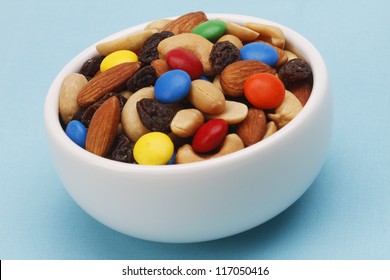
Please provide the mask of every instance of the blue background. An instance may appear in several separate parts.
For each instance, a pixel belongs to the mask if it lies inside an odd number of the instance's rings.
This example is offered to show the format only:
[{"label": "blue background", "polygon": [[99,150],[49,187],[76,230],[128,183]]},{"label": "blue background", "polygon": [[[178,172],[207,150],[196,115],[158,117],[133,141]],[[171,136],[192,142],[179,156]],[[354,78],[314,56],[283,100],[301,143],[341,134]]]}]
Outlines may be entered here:
[{"label": "blue background", "polygon": [[[300,0],[184,1],[175,0],[109,1],[74,0],[60,1],[10,1],[0,0],[0,160],[0,259],[390,259],[390,92],[389,88],[390,64],[390,32],[389,1],[324,1]],[[215,241],[191,244],[164,244],[140,240],[120,234],[100,224],[80,209],[66,193],[54,169],[48,149],[43,122],[43,104],[48,89],[55,76],[68,61],[82,50],[104,37],[133,25],[161,18],[197,11],[244,14],[268,19],[293,28],[312,41],[322,54],[328,66],[334,99],[334,134],[328,157],[321,172],[309,190],[291,207],[270,221],[242,234]]]}]

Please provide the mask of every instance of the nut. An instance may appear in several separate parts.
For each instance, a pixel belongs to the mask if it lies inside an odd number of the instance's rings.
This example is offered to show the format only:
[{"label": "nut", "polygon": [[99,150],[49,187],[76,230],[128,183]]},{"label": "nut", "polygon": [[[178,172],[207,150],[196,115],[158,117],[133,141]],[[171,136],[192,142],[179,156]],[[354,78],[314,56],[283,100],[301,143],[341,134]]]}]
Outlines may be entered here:
[{"label": "nut", "polygon": [[263,137],[262,140],[267,138],[273,134],[278,130],[276,125],[275,122],[271,121],[267,123],[265,127],[265,132]]},{"label": "nut", "polygon": [[289,83],[288,90],[290,91],[296,96],[303,106],[305,105],[309,98],[311,94],[312,88],[312,86],[310,82],[306,80],[302,80],[304,81],[298,81],[294,83],[290,84]]},{"label": "nut", "polygon": [[166,54],[171,50],[177,48],[182,48],[186,49],[190,51],[199,58],[202,64],[206,76],[212,74],[211,64],[209,60],[210,54],[213,47],[213,44],[205,38],[199,35],[190,33],[185,33],[167,38],[160,42],[158,46],[159,57],[165,59]]},{"label": "nut", "polygon": [[243,142],[246,147],[250,146],[262,140],[264,135],[266,131],[266,115],[262,109],[254,108],[250,108],[248,112],[247,117],[242,122],[238,124],[236,132]]},{"label": "nut", "polygon": [[123,96],[124,98],[128,99],[133,93],[127,90],[124,90],[120,92],[119,95]]},{"label": "nut", "polygon": [[125,133],[128,138],[135,142],[143,135],[151,131],[145,127],[142,123],[139,117],[137,110],[136,105],[138,101],[144,98],[148,98],[153,99],[154,97],[154,87],[146,87],[139,90],[133,94],[129,97],[122,110],[121,118],[123,129]]},{"label": "nut", "polygon": [[243,47],[243,43],[242,42],[239,38],[235,36],[230,34],[228,34],[221,36],[217,41],[217,43],[225,41],[229,41],[230,42],[234,45],[239,49],[241,49]]},{"label": "nut", "polygon": [[196,12],[188,13],[177,18],[171,21],[166,25],[164,26],[163,31],[170,31],[174,33],[175,35],[183,33],[190,33],[193,29],[193,28],[202,23],[207,21],[208,19],[204,12],[203,11],[200,11]]},{"label": "nut", "polygon": [[278,59],[274,67],[277,69],[281,67],[283,65],[288,61],[288,55],[285,50],[282,49],[278,47],[274,46],[273,46],[276,51],[278,55]]},{"label": "nut", "polygon": [[192,147],[188,143],[179,148],[176,155],[176,163],[178,164],[194,162],[215,158],[235,152],[240,150],[244,148],[244,144],[240,138],[237,134],[231,133],[233,134],[228,134],[225,138],[219,151],[215,154],[201,155],[195,152]]},{"label": "nut", "polygon": [[99,156],[105,156],[109,151],[115,139],[115,138],[120,120],[120,107],[118,98],[115,95],[104,102],[96,111],[92,118],[88,131],[86,139],[86,150],[87,150]]},{"label": "nut", "polygon": [[165,59],[155,59],[157,60],[153,60],[150,65],[155,69],[157,76],[158,77],[159,77],[166,72],[170,70],[170,68]]},{"label": "nut", "polygon": [[216,75],[213,80],[212,83],[219,89],[223,92],[223,90],[220,83],[220,75]]},{"label": "nut", "polygon": [[243,26],[227,21],[225,21],[226,25],[226,29],[225,33],[233,35],[240,39],[242,41],[251,41],[257,39],[259,35],[259,33],[253,30]]},{"label": "nut", "polygon": [[188,137],[193,136],[198,129],[204,122],[204,116],[199,110],[190,108],[191,109],[185,109],[178,111],[172,120],[170,127],[173,133],[178,136],[184,138]]},{"label": "nut", "polygon": [[256,38],[267,42],[268,42],[277,47],[284,49],[285,45],[285,39],[284,32],[279,27],[271,25],[255,23],[246,23],[244,26],[259,33],[260,34],[258,38]]},{"label": "nut", "polygon": [[223,112],[219,114],[208,114],[206,115],[206,119],[224,119],[229,125],[241,123],[247,116],[248,112],[248,107],[244,103],[233,101],[226,100],[225,103],[225,108]]},{"label": "nut", "polygon": [[71,73],[65,77],[61,85],[60,91],[59,102],[59,110],[61,118],[65,124],[69,123],[74,115],[80,108],[77,102],[77,97],[80,91],[88,82],[84,75],[76,73]]},{"label": "nut", "polygon": [[143,29],[146,30],[150,30],[159,32],[163,31],[164,28],[168,23],[172,21],[171,19],[161,19],[159,20],[153,21],[146,25],[147,26]]},{"label": "nut", "polygon": [[77,101],[78,105],[82,107],[87,106],[93,103],[102,97],[106,94],[112,91],[122,85],[132,76],[140,69],[140,62],[129,62],[127,63],[123,63],[113,67],[99,74],[92,79],[82,88],[77,97]]},{"label": "nut", "polygon": [[191,82],[190,92],[187,96],[187,98],[192,105],[201,111],[210,114],[218,114],[222,113],[225,109],[225,98],[223,92],[218,89],[214,84],[210,82],[205,80],[198,79]]},{"label": "nut", "polygon": [[258,73],[269,73],[274,74],[277,72],[273,68],[266,64],[259,61],[253,60],[241,60],[233,63],[227,66],[222,72],[220,78],[220,83],[223,90],[227,95],[232,96],[242,96],[244,92],[244,84],[247,79],[252,75]]},{"label": "nut", "polygon": [[101,55],[106,56],[111,53],[120,50],[129,50],[134,51],[139,50],[147,39],[152,35],[158,31],[154,30],[145,30],[139,32],[122,37],[111,41],[100,43],[96,45],[96,49]]},{"label": "nut", "polygon": [[292,93],[286,89],[285,93],[285,97],[281,105],[276,108],[274,114],[267,114],[268,118],[275,122],[275,123],[278,128],[279,129],[283,127],[289,123],[301,110],[302,106],[300,102],[296,96]]},{"label": "nut", "polygon": [[288,50],[284,50],[288,58],[288,61],[294,59],[299,57],[293,52]]}]

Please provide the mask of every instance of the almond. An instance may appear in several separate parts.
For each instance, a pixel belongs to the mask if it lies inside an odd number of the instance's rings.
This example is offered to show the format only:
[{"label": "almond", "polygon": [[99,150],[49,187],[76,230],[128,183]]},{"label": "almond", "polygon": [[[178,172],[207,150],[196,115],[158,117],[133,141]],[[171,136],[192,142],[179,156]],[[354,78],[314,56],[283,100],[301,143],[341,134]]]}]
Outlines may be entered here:
[{"label": "almond", "polygon": [[149,64],[155,69],[157,76],[158,77],[159,77],[166,72],[170,70],[170,68],[165,59],[155,59]]},{"label": "almond", "polygon": [[303,106],[305,105],[311,94],[312,88],[312,86],[310,82],[306,80],[302,80],[304,81],[298,81],[291,84],[289,84],[288,89],[290,91],[296,96]]},{"label": "almond", "polygon": [[266,115],[262,109],[254,108],[249,108],[247,116],[237,127],[236,133],[238,134],[246,147],[254,144],[260,141],[263,137],[266,131]]},{"label": "almond", "polygon": [[164,26],[163,30],[166,31],[170,31],[172,32],[176,35],[182,33],[190,33],[193,29],[193,28],[202,23],[207,21],[208,19],[204,12],[200,11],[196,12],[194,12],[183,15],[173,20],[166,25]]},{"label": "almond", "polygon": [[273,68],[266,64],[259,61],[253,60],[241,60],[243,61],[238,61],[231,64],[226,67],[221,74],[220,79],[220,83],[222,88],[226,95],[233,96],[242,96],[244,91],[244,83],[251,75],[259,73],[269,73],[274,74],[277,72]]},{"label": "almond", "polygon": [[77,102],[80,107],[84,107],[89,105],[93,103],[102,97],[106,94],[112,91],[122,85],[132,76],[139,70],[141,66],[140,62],[126,62],[113,67],[101,73],[90,80],[80,91],[77,97]]},{"label": "almond", "polygon": [[105,101],[96,111],[93,116],[88,130],[86,141],[86,150],[95,154],[99,156],[105,156],[110,149],[115,139],[116,134],[120,119],[120,106],[118,98],[114,96]]}]

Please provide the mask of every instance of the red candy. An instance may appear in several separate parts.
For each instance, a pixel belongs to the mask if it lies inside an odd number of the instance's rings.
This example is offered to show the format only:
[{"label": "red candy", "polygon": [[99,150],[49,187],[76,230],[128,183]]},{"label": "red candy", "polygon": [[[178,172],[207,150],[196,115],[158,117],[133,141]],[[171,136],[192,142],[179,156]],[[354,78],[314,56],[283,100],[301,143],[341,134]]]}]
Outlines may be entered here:
[{"label": "red candy", "polygon": [[285,94],[285,88],[283,83],[275,75],[267,73],[259,73],[251,76],[245,81],[244,88],[244,92],[245,96],[252,105],[258,108],[265,109],[272,109],[278,107],[283,101]]},{"label": "red candy", "polygon": [[166,56],[166,60],[171,69],[179,69],[184,71],[188,73],[192,80],[200,77],[203,73],[203,67],[201,62],[198,57],[188,50],[181,48],[176,48],[168,52]]},{"label": "red candy", "polygon": [[201,126],[196,133],[193,139],[192,143],[192,147],[196,152],[203,153],[210,152],[219,147],[222,143],[228,131],[228,124],[225,120],[221,119],[212,119]]}]

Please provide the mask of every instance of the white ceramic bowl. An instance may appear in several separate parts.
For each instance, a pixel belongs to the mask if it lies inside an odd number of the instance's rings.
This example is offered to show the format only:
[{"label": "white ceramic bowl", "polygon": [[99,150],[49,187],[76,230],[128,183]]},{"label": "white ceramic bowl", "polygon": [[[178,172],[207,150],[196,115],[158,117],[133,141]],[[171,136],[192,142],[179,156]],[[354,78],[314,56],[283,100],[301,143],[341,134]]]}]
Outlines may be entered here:
[{"label": "white ceramic bowl", "polygon": [[[225,237],[245,231],[261,224],[279,214],[297,200],[310,186],[322,167],[330,142],[332,126],[332,102],[326,65],[317,49],[306,39],[296,32],[282,25],[262,19],[247,16],[228,14],[207,14],[210,19],[221,18],[240,24],[248,22],[256,22],[276,25],[283,29],[288,44],[288,48],[301,56],[311,65],[314,81],[311,97],[301,112],[286,126],[270,137],[250,147],[232,154],[202,162],[181,165],[149,166],[122,163],[99,157],[77,146],[66,136],[59,122],[58,111],[59,89],[62,81],[67,74],[78,71],[84,61],[96,54],[95,45],[89,47],[69,62],[57,76],[50,87],[45,104],[44,112],[48,141],[57,172],[67,191],[80,207],[97,220],[116,231],[135,237],[148,240],[179,243],[204,241]],[[104,41],[142,30],[147,23],[125,29],[101,41]]]}]

